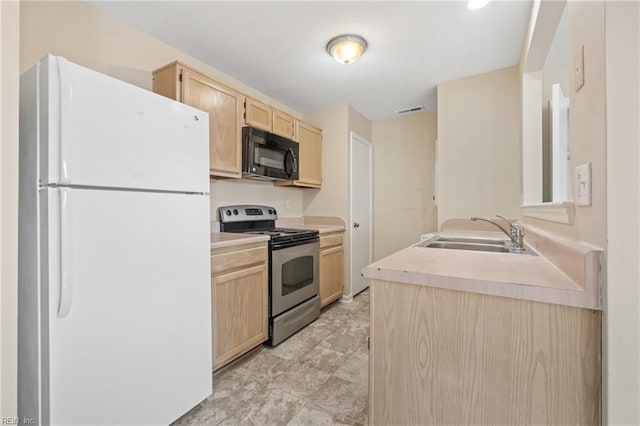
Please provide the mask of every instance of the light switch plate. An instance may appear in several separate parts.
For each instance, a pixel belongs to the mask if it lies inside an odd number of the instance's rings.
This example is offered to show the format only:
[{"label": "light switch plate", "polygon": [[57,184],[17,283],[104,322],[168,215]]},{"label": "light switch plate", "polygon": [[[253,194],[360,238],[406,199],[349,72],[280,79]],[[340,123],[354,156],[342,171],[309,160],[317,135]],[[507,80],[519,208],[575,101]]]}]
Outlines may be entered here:
[{"label": "light switch plate", "polygon": [[576,172],[576,193],[575,204],[578,206],[591,206],[591,162],[586,162],[588,163],[576,167],[575,174]]},{"label": "light switch plate", "polygon": [[575,91],[578,92],[584,85],[584,46],[580,46],[575,56],[574,60],[575,78],[574,77],[575,83]]}]

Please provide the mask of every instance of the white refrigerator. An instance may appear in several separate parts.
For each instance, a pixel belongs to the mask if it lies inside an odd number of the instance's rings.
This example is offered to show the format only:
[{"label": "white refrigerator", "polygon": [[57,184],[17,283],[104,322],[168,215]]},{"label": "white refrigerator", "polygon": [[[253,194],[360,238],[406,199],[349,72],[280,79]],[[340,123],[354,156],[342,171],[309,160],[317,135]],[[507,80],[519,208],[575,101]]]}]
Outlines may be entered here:
[{"label": "white refrigerator", "polygon": [[29,422],[66,425],[79,424],[168,424],[210,395],[212,390],[208,143],[207,113],[50,55],[21,77],[20,108],[18,404],[19,416]]}]

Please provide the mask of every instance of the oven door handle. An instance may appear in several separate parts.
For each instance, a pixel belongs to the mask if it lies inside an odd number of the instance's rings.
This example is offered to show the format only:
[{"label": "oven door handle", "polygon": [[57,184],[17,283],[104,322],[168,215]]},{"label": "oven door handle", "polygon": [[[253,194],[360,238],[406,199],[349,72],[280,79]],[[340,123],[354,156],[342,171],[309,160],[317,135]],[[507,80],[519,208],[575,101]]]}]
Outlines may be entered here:
[{"label": "oven door handle", "polygon": [[311,243],[319,242],[319,236],[315,236],[308,239],[289,241],[278,242],[276,243],[272,243],[272,250],[278,250],[292,247],[305,245]]}]

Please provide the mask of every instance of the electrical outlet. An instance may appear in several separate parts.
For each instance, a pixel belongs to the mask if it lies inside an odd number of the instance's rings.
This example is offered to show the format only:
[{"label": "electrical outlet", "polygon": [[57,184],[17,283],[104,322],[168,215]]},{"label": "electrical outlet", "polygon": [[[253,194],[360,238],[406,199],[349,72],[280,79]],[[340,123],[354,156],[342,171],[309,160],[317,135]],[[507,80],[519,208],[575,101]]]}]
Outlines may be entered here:
[{"label": "electrical outlet", "polygon": [[285,209],[290,209],[291,207],[291,201],[289,200],[285,200]]},{"label": "electrical outlet", "polygon": [[577,167],[575,171],[576,175],[576,197],[575,204],[578,206],[591,206],[591,163],[589,162]]},{"label": "electrical outlet", "polygon": [[584,46],[580,46],[576,54],[574,59],[575,81],[575,91],[577,92],[583,87],[584,83]]}]

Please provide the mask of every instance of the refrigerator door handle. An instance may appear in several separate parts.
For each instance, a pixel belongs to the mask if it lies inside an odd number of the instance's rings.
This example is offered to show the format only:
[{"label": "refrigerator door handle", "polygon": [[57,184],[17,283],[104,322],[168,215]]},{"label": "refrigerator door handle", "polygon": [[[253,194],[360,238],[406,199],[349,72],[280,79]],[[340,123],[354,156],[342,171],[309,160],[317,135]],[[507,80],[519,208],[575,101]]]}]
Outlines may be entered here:
[{"label": "refrigerator door handle", "polygon": [[60,298],[57,317],[62,318],[67,317],[70,311],[73,299],[74,282],[73,269],[73,239],[71,194],[71,190],[67,188],[59,188],[61,197],[60,208],[60,291]]},{"label": "refrigerator door handle", "polygon": [[59,132],[59,144],[58,144],[60,160],[60,179],[61,183],[71,183],[69,177],[69,173],[64,150],[64,138],[69,136],[66,128],[67,124],[70,120],[71,110],[71,100],[73,93],[73,89],[71,81],[71,75],[68,61],[62,57],[57,57],[60,83],[60,109]]}]

